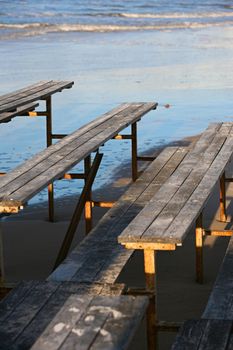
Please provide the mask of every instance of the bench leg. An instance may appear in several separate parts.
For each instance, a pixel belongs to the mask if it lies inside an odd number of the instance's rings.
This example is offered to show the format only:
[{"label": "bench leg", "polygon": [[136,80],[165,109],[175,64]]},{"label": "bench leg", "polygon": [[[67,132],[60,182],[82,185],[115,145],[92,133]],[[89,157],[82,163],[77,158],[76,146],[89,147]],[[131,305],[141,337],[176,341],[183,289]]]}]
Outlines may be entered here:
[{"label": "bench leg", "polygon": [[[85,206],[84,210],[85,220],[86,230],[86,234],[87,234],[91,231],[92,227],[92,202],[91,193],[91,189],[87,192]],[[91,168],[91,156],[89,155],[84,159],[85,177],[85,183],[87,182],[87,178]]]},{"label": "bench leg", "polygon": [[220,221],[225,222],[227,221],[226,208],[226,187],[225,176],[225,172],[224,172],[220,179]]},{"label": "bench leg", "polygon": [[157,339],[156,324],[157,320],[156,307],[156,273],[155,256],[156,252],[154,250],[148,249],[144,251],[144,268],[145,274],[146,290],[151,294],[148,308],[147,313],[147,336],[148,348],[149,350],[153,350],[157,348]]},{"label": "bench leg", "polygon": [[[51,144],[52,146],[52,100],[50,95],[45,101],[46,101],[46,132],[47,146],[48,148]],[[54,188],[52,182],[48,187],[48,195],[49,215],[49,221],[52,222],[54,221]]]},{"label": "bench leg", "polygon": [[202,215],[201,213],[196,222],[195,239],[196,237],[196,281],[201,284],[203,283],[203,228],[202,219]]},{"label": "bench leg", "polygon": [[91,188],[98,170],[101,161],[103,156],[103,154],[97,153],[94,160],[91,168],[87,178],[83,189],[76,207],[75,209],[71,220],[66,234],[56,260],[54,267],[54,269],[65,259],[68,253],[74,236],[82,214],[85,204],[86,200]]},{"label": "bench leg", "polygon": [[138,177],[137,159],[137,122],[136,122],[131,125],[132,141],[132,180],[135,181]]},{"label": "bench leg", "polygon": [[4,264],[3,247],[3,239],[1,225],[0,227],[0,289],[3,288],[4,288],[4,278],[5,280]]}]

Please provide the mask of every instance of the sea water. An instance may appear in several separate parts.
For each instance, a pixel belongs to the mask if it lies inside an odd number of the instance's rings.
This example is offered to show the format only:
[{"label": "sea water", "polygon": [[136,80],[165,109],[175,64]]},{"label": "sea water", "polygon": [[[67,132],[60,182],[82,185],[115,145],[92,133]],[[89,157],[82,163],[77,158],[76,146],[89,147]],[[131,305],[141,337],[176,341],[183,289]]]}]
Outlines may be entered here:
[{"label": "sea water", "polygon": [[[74,80],[75,84],[72,89],[53,95],[53,129],[55,133],[69,133],[122,102],[145,101],[155,101],[159,103],[158,109],[143,117],[138,126],[138,143],[139,153],[151,153],[150,149],[170,144],[185,137],[200,133],[211,122],[232,120],[233,101],[232,97],[233,81],[232,59],[233,55],[233,5],[228,1],[113,1],[92,0],[80,1],[40,0],[0,1],[0,95],[41,80],[53,79]],[[15,118],[9,123],[0,125],[0,149],[1,171],[9,171],[45,147],[45,121],[43,117],[36,118]],[[101,150],[105,153],[94,187],[100,187],[113,178],[121,167],[130,160],[130,140],[117,141],[113,140],[108,142]],[[82,181],[64,181],[57,182],[56,196],[72,195],[82,188]],[[32,200],[37,203],[46,200],[46,190],[42,192]],[[169,103],[170,108],[164,108]]]},{"label": "sea water", "polygon": [[146,1],[140,0],[119,1],[101,0],[68,0],[64,1],[58,0],[48,0],[35,1],[37,0],[6,1],[0,0],[0,38],[8,38],[41,34],[53,32],[64,32],[77,31],[98,32],[132,30],[153,30],[157,29],[162,30],[184,28],[199,28],[214,25],[227,24],[232,23],[233,17],[233,4],[225,0],[216,1],[200,0],[184,0],[186,1],[174,0],[167,1],[155,0]]}]

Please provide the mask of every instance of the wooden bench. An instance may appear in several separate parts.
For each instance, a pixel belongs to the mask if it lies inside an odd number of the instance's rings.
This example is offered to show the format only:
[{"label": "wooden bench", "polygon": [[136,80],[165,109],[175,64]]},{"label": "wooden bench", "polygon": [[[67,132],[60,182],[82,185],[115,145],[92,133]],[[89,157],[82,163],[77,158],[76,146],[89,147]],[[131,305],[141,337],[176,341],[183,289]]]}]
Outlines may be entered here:
[{"label": "wooden bench", "polygon": [[[147,289],[156,295],[156,283],[155,252],[161,250],[175,250],[177,246],[181,246],[191,228],[196,224],[196,269],[197,281],[201,283],[203,278],[202,259],[203,235],[207,232],[211,234],[210,230],[206,231],[203,227],[202,220],[202,213],[216,185],[220,181],[220,218],[223,222],[226,218],[225,207],[225,178],[224,171],[231,158],[233,151],[233,140],[232,123],[220,123],[213,124],[204,132],[195,146],[184,159],[176,170],[163,185],[136,217],[120,235],[118,241],[128,249],[140,249],[144,251],[144,259],[145,273]],[[156,311],[155,300],[157,299],[151,300],[150,311],[155,314],[150,318],[156,320]],[[213,231],[213,234],[224,235],[224,231]],[[156,328],[156,321],[150,325],[152,329]],[[156,344],[151,344],[152,349]]]},{"label": "wooden bench", "polygon": [[232,303],[233,297],[233,235],[230,239],[227,250],[218,274],[216,281],[209,297],[208,302],[200,320],[189,320],[184,323],[179,332],[172,347],[172,350],[195,349],[217,349],[230,350],[233,346],[232,321],[233,323],[233,307]]},{"label": "wooden bench", "polygon": [[[117,241],[117,237],[127,226],[146,204],[154,193],[160,189],[162,185],[176,169],[189,150],[181,147],[168,147],[163,150],[141,175],[120,198],[91,231],[85,239],[74,249],[62,263],[59,259],[56,265],[59,265],[48,278],[49,281],[72,281],[78,283],[108,283],[112,284],[116,283],[120,275],[133,253],[133,250],[125,250]],[[135,288],[127,288],[127,293],[141,293],[140,289],[135,292]],[[152,336],[148,333],[148,339]],[[66,240],[63,245],[66,246]]]},{"label": "wooden bench", "polygon": [[117,349],[122,350],[127,349],[145,313],[148,303],[147,297],[122,296],[123,285],[102,285],[98,284],[92,285],[68,282],[64,283],[31,281],[22,283],[10,293],[0,304],[0,350],[17,349],[48,349],[52,350],[61,349],[100,349]]},{"label": "wooden bench", "polygon": [[12,120],[12,118],[16,117],[17,116],[23,116],[26,114],[30,114],[33,110],[34,112],[35,108],[39,106],[39,103],[29,103],[31,104],[27,104],[21,107],[18,107],[15,111],[11,112],[5,112],[0,114],[0,123],[6,123]]},{"label": "wooden bench", "polygon": [[[42,116],[46,118],[46,138],[47,146],[51,145],[54,139],[58,139],[64,136],[60,134],[54,134],[52,131],[52,97],[55,93],[60,92],[65,89],[68,89],[72,87],[74,83],[73,81],[42,81],[29,86],[28,86],[16,91],[0,96],[0,124],[11,121],[15,117],[21,116],[35,117]],[[51,183],[48,188],[49,202],[49,218],[52,222],[54,218],[53,209],[53,187]],[[38,102],[43,101],[45,102],[45,106],[35,111],[35,108],[39,106]],[[4,173],[0,173],[0,175],[5,175]]]},{"label": "wooden bench", "polygon": [[[70,224],[67,234],[73,236],[84,207],[86,216],[87,228],[88,232],[91,227],[91,211],[93,203],[96,204],[91,198],[91,187],[97,172],[102,156],[98,150],[104,143],[113,138],[119,139],[124,137],[132,140],[132,169],[133,177],[137,177],[137,141],[136,126],[138,121],[147,113],[157,107],[157,103],[149,102],[145,103],[135,103],[123,104],[108,112],[47,148],[36,155],[4,176],[0,177],[0,214],[9,214],[16,213],[26,205],[27,201],[53,181],[62,178],[80,178],[85,180],[85,184]],[[67,175],[67,171],[84,159],[84,174]],[[131,125],[132,132],[131,135],[118,135],[122,130]],[[66,245],[65,249],[57,260],[63,259],[70,247]],[[96,153],[95,158],[92,163],[91,156],[92,151]]]},{"label": "wooden bench", "polygon": [[163,150],[141,175],[118,200],[108,212],[102,217],[98,223],[85,238],[68,256],[49,277],[48,280],[65,281],[70,280],[72,281],[93,283],[97,282],[104,283],[115,283],[125,265],[133,253],[133,250],[126,251],[117,241],[117,236],[123,231],[142,209],[150,199],[153,193],[159,190],[163,184],[176,169],[189,150],[185,148],[173,147],[168,147]]},{"label": "wooden bench", "polygon": [[204,349],[213,350],[232,350],[233,344],[232,321],[226,320],[206,320],[203,319],[199,320],[189,320],[184,323],[179,332],[170,350],[206,350]]}]

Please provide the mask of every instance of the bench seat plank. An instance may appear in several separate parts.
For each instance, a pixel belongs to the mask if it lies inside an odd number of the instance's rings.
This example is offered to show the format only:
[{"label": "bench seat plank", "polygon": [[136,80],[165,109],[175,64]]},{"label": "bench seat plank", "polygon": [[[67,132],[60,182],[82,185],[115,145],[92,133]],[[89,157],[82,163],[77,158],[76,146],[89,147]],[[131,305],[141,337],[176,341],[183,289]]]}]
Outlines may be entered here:
[{"label": "bench seat plank", "polygon": [[187,320],[181,328],[177,336],[175,341],[172,346],[171,350],[230,350],[232,349],[233,342],[232,335],[232,321],[218,320]]},{"label": "bench seat plank", "polygon": [[[209,195],[222,173],[233,152],[232,123],[219,124],[219,129],[213,127],[208,132],[204,132],[194,148],[184,160],[175,173],[165,182],[163,186],[154,196],[148,204],[124,231],[119,238],[119,242],[123,244],[130,242],[137,242],[168,243],[181,244],[188,230],[196,218],[208,199]],[[196,210],[198,205],[200,210]],[[213,131],[211,140],[211,131]],[[206,149],[203,150],[204,144]]]},{"label": "bench seat plank", "polygon": [[[60,349],[62,345],[69,350],[70,342],[81,345],[83,349],[89,349],[89,344],[93,342],[94,337],[102,341],[110,348],[124,342],[124,344],[121,349],[125,349],[130,339],[141,320],[145,312],[147,305],[147,297],[137,298],[119,296],[122,292],[122,286],[108,286],[109,293],[105,286],[99,284],[93,285],[80,284],[69,282],[64,283],[50,282],[25,282],[14,290],[0,304],[1,314],[0,325],[0,337],[1,349],[29,349],[32,345],[32,349]],[[14,306],[12,303],[12,297],[15,297]],[[105,333],[111,335],[111,337],[105,337]],[[113,287],[114,294],[110,291]],[[129,332],[129,340],[126,333]],[[21,295],[19,299],[16,298]]]},{"label": "bench seat plank", "polygon": [[202,316],[202,318],[233,320],[233,259],[233,235],[230,239],[226,253],[221,266],[213,289],[208,300],[206,307]]},{"label": "bench seat plank", "polygon": [[[124,266],[131,256],[133,251],[125,249],[117,243],[117,237],[139,212],[152,196],[155,191],[159,189],[164,181],[173,173],[187,153],[188,149],[175,147],[168,147],[162,151],[139,178],[121,197],[92,230],[86,238],[75,248],[58,268],[50,275],[49,280],[71,280],[79,282],[86,281],[91,283],[97,281],[101,282],[114,283],[118,277]],[[102,242],[101,246],[98,242]]]},{"label": "bench seat plank", "polygon": [[0,101],[0,113],[13,111],[17,108],[29,103],[46,98],[57,92],[61,91],[64,89],[72,87],[73,83],[72,81],[51,81],[44,84],[39,84],[39,86],[30,87],[30,86],[25,88],[24,91],[19,92],[15,94],[15,93],[10,94],[7,98],[3,97]]},{"label": "bench seat plank", "polygon": [[[23,282],[8,295],[0,304],[1,315],[0,318],[0,342],[6,346],[10,346],[9,341],[13,343],[17,338],[17,346],[24,343],[24,346],[36,339],[47,325],[50,320],[55,316],[69,296],[75,293],[80,296],[95,295],[116,296],[121,295],[124,289],[124,285],[116,285],[84,284],[68,283],[46,282],[31,281],[29,282]],[[24,331],[25,327],[28,331]]]},{"label": "bench seat plank", "polygon": [[27,162],[23,166],[18,167],[8,174],[7,178],[0,179],[0,197],[4,201],[0,205],[4,212],[4,202],[10,200],[12,205],[16,201],[18,206],[22,205],[43,188],[54,180],[59,178],[67,171],[83,159],[89,154],[115,135],[127,126],[136,121],[149,111],[156,107],[156,103],[143,103],[141,104],[131,104],[118,114],[114,114],[114,126],[112,120],[108,120],[106,124],[101,124],[93,129],[84,133],[81,137],[75,138],[70,142],[70,138],[64,138],[62,144],[63,147],[57,150],[56,144],[49,147],[49,149],[45,150],[46,158],[36,156]]},{"label": "bench seat plank", "polygon": [[22,93],[26,93],[29,91],[27,90],[33,91],[38,90],[41,86],[43,87],[48,86],[46,87],[51,86],[52,81],[40,81],[33,84],[22,88],[6,94],[0,96],[0,104],[6,103],[9,102],[13,102],[13,101],[18,98],[16,97]]},{"label": "bench seat plank", "polygon": [[16,109],[17,110],[13,112],[9,112],[1,113],[0,116],[0,123],[5,122],[9,122],[11,119],[12,118],[16,116],[20,116],[25,113],[32,111],[37,107],[39,106],[39,103],[30,103]]}]

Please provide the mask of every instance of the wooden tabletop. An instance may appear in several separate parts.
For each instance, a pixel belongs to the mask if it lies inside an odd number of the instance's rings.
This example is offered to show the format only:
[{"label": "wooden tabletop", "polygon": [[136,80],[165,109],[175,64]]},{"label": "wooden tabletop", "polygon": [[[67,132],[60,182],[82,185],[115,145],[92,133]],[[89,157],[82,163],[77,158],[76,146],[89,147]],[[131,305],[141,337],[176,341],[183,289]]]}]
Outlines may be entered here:
[{"label": "wooden tabletop", "polygon": [[79,284],[70,282],[59,283],[55,282],[46,282],[31,281],[22,283],[7,296],[0,304],[0,346],[1,350],[18,349],[32,349],[36,350],[43,349],[51,350],[66,349],[80,349],[84,350],[93,349],[107,349],[122,350],[126,349],[139,325],[145,313],[148,303],[147,297],[136,297],[119,295],[118,290],[121,291],[121,288],[116,289],[116,286],[92,285]]},{"label": "wooden tabletop", "polygon": [[206,204],[214,187],[217,183],[231,157],[233,150],[233,123],[219,123],[213,124],[204,132],[195,146],[186,156],[182,162],[176,170],[138,215],[118,238],[118,241],[123,244],[128,248],[134,249],[133,245],[142,244],[141,250],[147,244],[177,244],[181,245],[189,230]]},{"label": "wooden tabletop", "polygon": [[24,106],[24,105],[32,103],[32,102],[44,99],[52,95],[57,92],[61,91],[64,89],[71,88],[74,83],[73,81],[55,81],[42,81],[37,83],[33,85],[28,86],[16,91],[0,96],[0,115],[5,112],[16,111],[18,107]]},{"label": "wooden tabletop", "polygon": [[0,177],[0,212],[17,212],[20,207],[42,189],[54,180],[61,178],[65,173],[90,154],[95,151],[107,141],[114,137],[125,128],[139,120],[143,115],[156,108],[157,103],[153,102],[125,103],[115,108],[77,130],[71,134],[65,137],[57,143],[50,146],[33,157],[4,176]]}]

